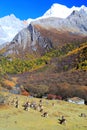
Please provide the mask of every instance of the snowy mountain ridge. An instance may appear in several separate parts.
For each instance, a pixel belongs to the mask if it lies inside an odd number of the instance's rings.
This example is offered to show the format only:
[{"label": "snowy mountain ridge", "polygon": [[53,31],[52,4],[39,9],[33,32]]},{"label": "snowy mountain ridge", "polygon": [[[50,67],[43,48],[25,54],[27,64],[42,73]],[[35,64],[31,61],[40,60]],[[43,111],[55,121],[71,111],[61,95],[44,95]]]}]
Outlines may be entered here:
[{"label": "snowy mountain ridge", "polygon": [[55,3],[56,4],[53,4],[49,10],[42,16],[43,18],[46,17],[54,17],[65,18],[69,16],[74,10],[80,11],[82,8],[87,14],[87,7],[83,5],[81,7],[77,7],[73,6],[74,7],[69,8],[64,5],[59,4]]},{"label": "snowy mountain ridge", "polygon": [[12,14],[7,16],[6,16],[2,18],[0,18],[0,45],[6,42],[10,42],[16,34],[24,28],[27,27],[28,24],[26,24],[22,21],[14,16],[14,14]]},{"label": "snowy mountain ridge", "polygon": [[55,3],[54,3],[49,10],[45,11],[47,12],[42,16],[38,18],[34,19],[29,18],[29,19],[22,21],[14,16],[14,14],[9,15],[2,18],[0,18],[0,45],[1,45],[6,42],[10,42],[18,32],[22,30],[22,29],[27,27],[28,25],[29,24],[33,21],[38,21],[36,20],[52,17],[63,18],[63,19],[68,17],[74,10],[81,12],[79,13],[84,13],[84,11],[87,17],[87,7],[83,5],[81,7],[77,7],[73,6],[74,7],[69,8],[64,5],[59,4]]}]

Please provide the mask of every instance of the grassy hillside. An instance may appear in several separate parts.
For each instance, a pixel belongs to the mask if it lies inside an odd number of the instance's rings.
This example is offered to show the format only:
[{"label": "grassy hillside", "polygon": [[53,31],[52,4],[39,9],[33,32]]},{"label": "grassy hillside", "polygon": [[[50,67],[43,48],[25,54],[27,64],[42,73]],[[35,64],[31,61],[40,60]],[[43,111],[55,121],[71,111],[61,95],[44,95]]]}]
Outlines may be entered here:
[{"label": "grassy hillside", "polygon": [[[15,108],[15,106],[13,105],[7,105],[1,106],[0,104],[0,130],[19,130],[19,129],[23,130],[27,129],[26,130],[59,130],[87,130],[87,117],[80,117],[81,113],[85,113],[87,116],[87,106],[83,105],[78,105],[70,103],[64,101],[56,100],[49,100],[43,99],[43,109],[48,112],[48,117],[41,117],[42,113],[37,110],[35,110],[31,108],[27,111],[23,110],[23,109],[22,105],[27,101],[31,102],[33,101],[37,103],[38,104],[40,99],[31,98],[23,97],[25,96],[13,95],[9,95],[9,102],[10,101],[12,101],[14,97],[16,101],[16,96],[19,100],[19,108]],[[61,116],[65,116],[66,122],[66,124],[61,124],[59,123],[59,119],[61,119]],[[53,103],[55,104],[54,106],[52,105]],[[8,97],[8,94],[6,94],[7,95]]]}]

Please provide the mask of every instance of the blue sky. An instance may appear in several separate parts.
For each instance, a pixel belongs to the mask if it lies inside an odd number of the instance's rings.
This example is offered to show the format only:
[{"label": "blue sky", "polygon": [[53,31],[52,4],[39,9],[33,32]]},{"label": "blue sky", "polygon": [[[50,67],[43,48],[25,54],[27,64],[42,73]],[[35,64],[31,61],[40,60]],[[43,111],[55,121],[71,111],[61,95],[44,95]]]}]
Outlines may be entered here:
[{"label": "blue sky", "polygon": [[50,8],[53,3],[57,3],[65,5],[68,7],[76,6],[81,7],[79,6],[83,5],[87,6],[87,1],[85,0],[0,0],[0,17],[6,16],[7,15],[14,14],[14,15],[22,20],[25,20],[29,18],[36,18],[41,16]]}]

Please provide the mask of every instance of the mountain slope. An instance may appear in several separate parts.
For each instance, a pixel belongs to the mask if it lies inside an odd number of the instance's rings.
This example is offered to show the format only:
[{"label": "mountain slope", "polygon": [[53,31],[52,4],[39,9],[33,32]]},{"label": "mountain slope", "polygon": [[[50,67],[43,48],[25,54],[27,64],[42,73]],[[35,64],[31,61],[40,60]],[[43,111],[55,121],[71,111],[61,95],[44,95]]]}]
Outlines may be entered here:
[{"label": "mountain slope", "polygon": [[[43,68],[38,68],[34,70],[29,72],[24,72],[26,73],[16,75],[18,79],[18,83],[20,84],[21,82],[25,88],[25,89],[34,94],[38,94],[36,95],[39,96],[46,94],[44,93],[50,93],[60,95],[64,98],[69,97],[77,96],[83,98],[87,101],[87,64],[87,42],[80,47],[76,47],[78,48],[71,50],[73,51],[68,51],[66,54],[66,49],[64,46],[61,51],[59,50],[55,50],[49,53],[48,52],[48,57],[51,57],[50,62],[48,61],[46,62],[48,63],[41,67]],[[65,50],[65,54],[63,54],[64,52]],[[59,55],[58,53],[59,51]]]},{"label": "mountain slope", "polygon": [[[87,16],[86,12],[82,9],[79,11],[74,11],[66,18],[59,18],[51,17],[47,18],[39,19],[30,23],[28,27],[19,32],[7,46],[0,51],[0,57],[1,69],[3,73],[3,70],[11,76],[14,74],[17,78],[17,83],[23,85],[24,89],[25,89],[30,92],[37,95],[39,97],[47,93],[51,93],[55,94],[60,95],[64,98],[68,97],[78,96],[85,99],[87,102],[87,21]],[[5,86],[6,87],[7,86],[3,84],[3,86]]]},{"label": "mountain slope", "polygon": [[[77,96],[83,98],[87,101],[87,57],[87,42],[84,43],[80,42],[76,42],[65,44],[56,49],[54,48],[44,55],[38,58],[39,57],[32,57],[31,55],[26,55],[29,56],[29,60],[27,57],[27,59],[23,57],[19,57],[11,59],[10,57],[6,57],[6,58],[2,56],[0,57],[1,61],[0,60],[1,64],[2,70],[9,74],[10,77],[13,77],[17,79],[16,82],[18,84],[23,85],[24,89],[25,89],[30,92],[34,95],[37,95],[37,97],[40,97],[47,93],[50,93],[60,95],[64,98],[69,97]],[[87,41],[87,39],[85,39],[86,41]],[[4,87],[4,82],[3,85]],[[6,83],[5,86],[6,88]]]},{"label": "mountain slope", "polygon": [[7,50],[7,54],[5,55],[12,53],[13,50],[15,55],[20,55],[20,53],[25,54],[25,52],[29,53],[33,53],[37,54],[42,55],[54,48],[59,48],[57,47],[61,46],[66,43],[70,43],[76,41],[81,41],[87,34],[87,14],[83,11],[85,10],[80,10],[82,11],[73,11],[66,19],[54,18],[49,18],[39,19],[30,23],[28,27],[24,29],[17,34],[9,45],[8,49]]},{"label": "mountain slope", "polygon": [[77,7],[73,6],[72,8],[69,8],[63,5],[55,3],[56,4],[53,4],[49,10],[42,16],[38,18],[34,19],[29,18],[28,20],[21,21],[20,19],[16,18],[13,14],[6,16],[2,18],[0,18],[0,33],[1,31],[0,36],[0,45],[6,42],[7,42],[11,41],[16,34],[22,29],[24,28],[29,24],[31,23],[29,22],[35,21],[39,19],[47,18],[51,17],[64,18],[68,17],[74,10],[76,10],[80,12],[82,9],[87,15],[87,6],[86,8],[83,4],[81,7]]}]

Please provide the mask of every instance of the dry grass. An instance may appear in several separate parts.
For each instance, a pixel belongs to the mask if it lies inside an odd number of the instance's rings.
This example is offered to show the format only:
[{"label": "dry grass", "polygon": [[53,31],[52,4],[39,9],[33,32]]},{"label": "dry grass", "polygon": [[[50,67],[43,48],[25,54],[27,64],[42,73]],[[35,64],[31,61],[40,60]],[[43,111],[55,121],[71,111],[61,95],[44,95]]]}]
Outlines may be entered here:
[{"label": "dry grass", "polygon": [[[34,110],[30,108],[29,111],[24,111],[22,106],[28,99],[30,102],[34,101],[38,104],[40,99],[31,98],[23,96],[15,95],[10,95],[9,98],[10,102],[13,98],[16,98],[16,96],[19,100],[19,107],[18,109],[16,108],[12,105],[8,106],[4,106],[0,107],[0,130],[59,130],[87,130],[87,117],[80,117],[80,114],[84,112],[87,116],[87,106],[83,105],[78,105],[69,103],[64,101],[54,100],[49,100],[43,99],[44,112],[45,111],[49,112],[48,113],[48,117],[42,117],[40,112],[36,110]],[[61,119],[62,114],[66,119],[67,120],[66,124],[61,125],[60,123],[59,125],[59,120],[57,119]],[[56,105],[52,106],[52,104],[53,103]]]}]

